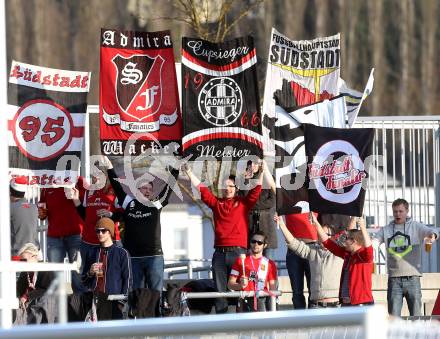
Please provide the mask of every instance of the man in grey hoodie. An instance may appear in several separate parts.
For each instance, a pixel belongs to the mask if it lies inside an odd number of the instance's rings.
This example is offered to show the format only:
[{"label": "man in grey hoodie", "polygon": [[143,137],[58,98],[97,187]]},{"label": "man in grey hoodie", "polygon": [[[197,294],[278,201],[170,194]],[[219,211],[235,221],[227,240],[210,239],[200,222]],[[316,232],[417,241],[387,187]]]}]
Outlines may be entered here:
[{"label": "man in grey hoodie", "polygon": [[10,185],[10,217],[11,239],[11,255],[15,256],[19,255],[19,250],[27,243],[31,243],[38,246],[39,245],[37,227],[37,205],[29,203],[25,197],[25,192],[29,189],[27,177],[17,177],[11,180]]},{"label": "man in grey hoodie", "polygon": [[387,252],[388,287],[387,292],[388,311],[391,315],[400,316],[403,302],[403,297],[405,297],[407,302],[409,311],[411,316],[417,316],[421,315],[421,292],[420,277],[422,276],[421,257],[423,242],[433,242],[437,239],[438,235],[437,231],[419,222],[414,221],[407,217],[409,210],[409,205],[407,201],[403,199],[397,199],[392,203],[392,207],[394,220],[377,232],[375,238],[380,243],[384,242]]},{"label": "man in grey hoodie", "polygon": [[[285,238],[288,248],[300,257],[308,260],[310,265],[310,272],[311,278],[309,290],[310,290],[310,302],[307,308],[340,307],[339,297],[340,277],[344,260],[334,255],[319,243],[308,244],[296,238],[290,233],[281,217],[275,216],[275,220],[279,223],[280,228]],[[324,224],[323,228],[329,237],[334,236],[334,229]]]}]

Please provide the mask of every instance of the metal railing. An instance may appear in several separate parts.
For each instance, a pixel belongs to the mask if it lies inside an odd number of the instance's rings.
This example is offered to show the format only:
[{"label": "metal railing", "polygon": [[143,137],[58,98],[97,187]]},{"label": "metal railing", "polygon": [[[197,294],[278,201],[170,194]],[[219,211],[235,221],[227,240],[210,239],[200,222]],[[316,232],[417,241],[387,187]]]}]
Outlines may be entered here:
[{"label": "metal railing", "polygon": [[255,297],[253,296],[260,297],[270,297],[271,311],[276,311],[277,297],[282,295],[282,291],[272,291],[269,293],[265,291],[256,291],[258,292],[250,291],[233,291],[231,292],[192,292],[184,293],[184,297],[188,299],[193,299],[228,298],[240,298]]},{"label": "metal railing", "polygon": [[[336,309],[326,309],[247,313],[238,314],[207,315],[192,317],[181,317],[107,321],[95,323],[80,323],[34,326],[36,325],[22,326],[7,330],[0,330],[0,338],[9,338],[81,338],[156,337],[165,337],[192,338],[203,335],[213,337],[226,336],[230,337],[235,334],[237,338],[242,334],[264,336],[264,334],[274,335],[278,332],[289,334],[289,339],[296,330],[311,329],[315,330],[339,327],[340,332],[348,338],[383,339],[387,337],[388,322],[385,308],[378,306],[372,307],[351,307]],[[343,337],[336,334],[335,338]],[[324,337],[332,337],[328,335]]]},{"label": "metal railing", "polygon": [[440,173],[440,116],[384,116],[380,117],[358,117],[354,127],[375,128],[375,135],[373,147],[373,153],[376,163],[369,177],[369,182],[364,209],[364,214],[371,218],[369,223],[382,226],[387,224],[392,215],[391,210],[391,202],[398,198],[405,198],[410,203],[410,213],[413,218],[429,224],[440,226],[440,206],[435,190]]},{"label": "metal railing", "polygon": [[[173,279],[177,275],[185,275],[187,279],[193,279],[195,272],[197,280],[202,278],[201,273],[206,272],[208,277],[208,278],[212,278],[211,263],[211,259],[178,259],[176,260],[171,260],[175,262],[169,263],[171,262],[166,263],[164,267],[165,269],[164,274],[169,279]],[[201,263],[209,263],[209,265],[200,266]]]},{"label": "metal railing", "polygon": [[[1,268],[2,272],[48,272],[50,271],[57,272],[56,278],[52,283],[48,290],[48,295],[58,295],[58,311],[59,323],[67,323],[67,293],[65,279],[66,272],[75,271],[79,271],[79,262],[69,263],[34,263],[10,261],[8,262],[4,262]],[[18,300],[15,295],[15,289],[14,294],[0,300],[0,302],[2,313],[7,312],[11,312],[19,307]]]}]

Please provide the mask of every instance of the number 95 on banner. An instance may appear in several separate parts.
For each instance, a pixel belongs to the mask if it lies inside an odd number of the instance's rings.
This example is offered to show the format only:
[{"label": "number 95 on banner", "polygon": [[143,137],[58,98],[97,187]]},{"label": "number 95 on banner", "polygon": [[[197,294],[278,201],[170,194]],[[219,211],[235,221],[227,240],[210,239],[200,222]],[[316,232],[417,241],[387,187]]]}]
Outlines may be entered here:
[{"label": "number 95 on banner", "polygon": [[45,100],[39,99],[26,102],[17,112],[12,123],[12,130],[14,139],[16,144],[20,150],[26,157],[35,161],[46,161],[56,157],[63,153],[69,146],[72,140],[73,132],[75,129],[72,117],[68,110],[62,106],[50,100]]}]

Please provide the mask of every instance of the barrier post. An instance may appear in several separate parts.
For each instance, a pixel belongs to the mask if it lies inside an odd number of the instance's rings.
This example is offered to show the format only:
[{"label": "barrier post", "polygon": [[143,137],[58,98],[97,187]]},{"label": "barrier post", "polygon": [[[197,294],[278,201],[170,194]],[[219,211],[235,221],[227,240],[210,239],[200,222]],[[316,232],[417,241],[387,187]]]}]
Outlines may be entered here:
[{"label": "barrier post", "polygon": [[[9,175],[8,171],[9,165],[8,146],[8,142],[3,141],[0,144],[0,228],[1,235],[0,240],[0,268],[3,268],[10,263],[11,256],[10,235],[9,186]],[[0,120],[0,131],[1,135],[7,135],[7,63],[6,54],[7,48],[6,39],[5,0],[0,0],[0,112],[2,112],[2,116]],[[0,313],[0,322],[2,328],[10,328],[12,325],[12,309],[17,302],[16,296],[15,277],[7,270],[0,270],[0,305],[2,305]]]}]

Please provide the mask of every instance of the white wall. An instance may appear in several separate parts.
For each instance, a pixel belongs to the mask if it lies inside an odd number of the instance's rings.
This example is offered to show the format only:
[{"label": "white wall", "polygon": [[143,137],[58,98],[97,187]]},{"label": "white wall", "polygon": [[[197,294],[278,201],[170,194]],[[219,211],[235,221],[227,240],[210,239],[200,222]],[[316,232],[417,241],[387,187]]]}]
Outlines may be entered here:
[{"label": "white wall", "polygon": [[[201,214],[197,207],[184,204],[175,205],[168,205],[162,212],[161,218],[162,232],[162,244],[165,260],[184,258],[195,259],[203,259],[203,230]],[[179,237],[183,237],[183,241],[180,241]],[[181,244],[184,248],[178,248]]]}]

